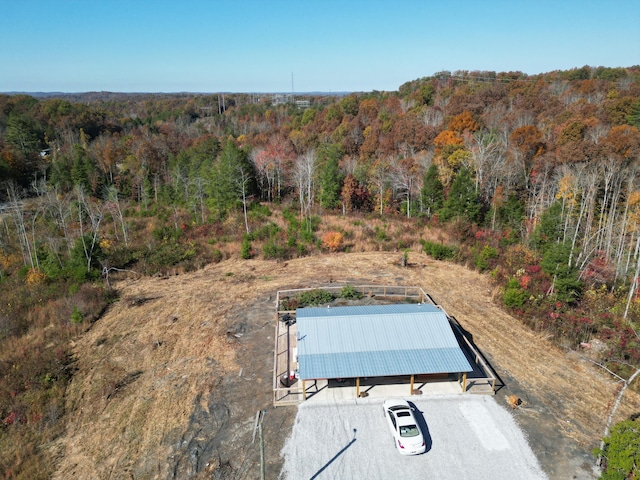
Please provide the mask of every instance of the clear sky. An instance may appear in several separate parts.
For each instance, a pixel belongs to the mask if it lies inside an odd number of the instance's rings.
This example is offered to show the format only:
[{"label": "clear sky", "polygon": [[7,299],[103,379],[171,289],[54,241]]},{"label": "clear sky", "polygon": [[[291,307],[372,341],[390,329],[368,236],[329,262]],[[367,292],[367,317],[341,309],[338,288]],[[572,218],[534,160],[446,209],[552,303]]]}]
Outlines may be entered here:
[{"label": "clear sky", "polygon": [[520,71],[533,74],[584,66],[627,67],[640,64],[640,0],[386,0],[235,0],[0,0],[0,92],[18,91],[73,92],[96,91],[137,92],[290,92],[294,92],[396,90],[402,83],[445,70]]}]

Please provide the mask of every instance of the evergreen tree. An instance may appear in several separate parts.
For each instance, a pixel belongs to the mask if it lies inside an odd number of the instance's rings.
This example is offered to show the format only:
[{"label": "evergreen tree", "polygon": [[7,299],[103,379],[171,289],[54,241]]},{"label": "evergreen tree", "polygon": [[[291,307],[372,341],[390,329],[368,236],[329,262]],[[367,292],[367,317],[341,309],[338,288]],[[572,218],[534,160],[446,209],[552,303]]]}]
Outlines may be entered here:
[{"label": "evergreen tree", "polygon": [[629,124],[637,127],[640,128],[640,99],[638,99],[631,107],[631,111],[629,115],[627,117],[627,121]]},{"label": "evergreen tree", "polygon": [[238,147],[233,140],[228,139],[210,171],[208,187],[209,193],[209,203],[219,216],[223,216],[231,209],[241,203],[244,189],[245,198],[256,193],[255,174],[252,164],[246,151]]},{"label": "evergreen tree", "polygon": [[441,218],[445,221],[455,218],[462,218],[476,224],[480,218],[481,208],[481,204],[470,172],[467,167],[461,168],[452,184],[447,198],[443,206],[441,213]]},{"label": "evergreen tree", "polygon": [[340,147],[336,145],[324,145],[318,152],[318,156],[320,163],[321,174],[320,177],[320,185],[321,189],[319,199],[323,208],[330,209],[337,209],[340,205],[340,196],[344,179],[339,168],[339,161],[342,153]]},{"label": "evergreen tree", "polygon": [[61,155],[54,161],[52,163],[50,167],[49,180],[50,184],[58,187],[62,191],[67,192],[73,188],[73,180],[69,163],[70,163],[66,156]]},{"label": "evergreen tree", "polygon": [[640,468],[640,417],[635,416],[635,418],[621,422],[613,426],[609,435],[604,440],[604,451],[596,451],[596,454],[601,453],[604,457],[606,467],[600,478],[611,480],[618,479],[622,480],[626,479],[635,478]]},{"label": "evergreen tree", "polygon": [[521,226],[525,217],[524,204],[520,201],[516,195],[512,193],[509,196],[506,202],[500,205],[497,209],[497,215],[500,223],[505,227],[509,227],[517,229]]},{"label": "evergreen tree", "polygon": [[73,151],[74,157],[71,172],[71,178],[74,185],[83,187],[83,188],[90,190],[89,174],[88,167],[89,166],[88,157],[84,149],[80,145],[75,145]]},{"label": "evergreen tree", "polygon": [[426,211],[428,218],[439,211],[442,207],[444,200],[444,188],[442,182],[440,181],[438,167],[433,162],[425,174],[421,191],[421,200],[423,211]]},{"label": "evergreen tree", "polygon": [[561,216],[562,208],[560,202],[554,202],[540,217],[539,223],[532,234],[531,239],[532,245],[544,254],[550,246],[559,242],[562,235],[562,220]]},{"label": "evergreen tree", "polygon": [[568,263],[571,247],[569,242],[562,243],[552,242],[547,247],[541,262],[541,266],[543,271],[553,278],[553,292],[559,299],[568,303],[573,303],[580,299],[582,291],[582,284],[579,278],[579,271],[574,267],[570,267]]}]

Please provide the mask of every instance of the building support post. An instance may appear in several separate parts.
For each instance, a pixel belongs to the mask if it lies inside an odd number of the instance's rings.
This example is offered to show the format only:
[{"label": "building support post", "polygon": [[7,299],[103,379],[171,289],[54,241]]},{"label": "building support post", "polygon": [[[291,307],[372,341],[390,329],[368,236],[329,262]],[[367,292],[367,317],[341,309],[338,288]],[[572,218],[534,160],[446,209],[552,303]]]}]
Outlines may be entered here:
[{"label": "building support post", "polygon": [[302,390],[303,400],[306,400],[306,382],[304,379],[301,381],[302,385]]},{"label": "building support post", "polygon": [[357,377],[356,380],[356,397],[359,398],[360,394],[360,377]]},{"label": "building support post", "polygon": [[410,394],[413,394],[414,386],[414,375],[412,374],[410,378]]},{"label": "building support post", "polygon": [[463,373],[462,388],[462,392],[465,393],[466,391],[467,377],[467,373],[465,372]]}]

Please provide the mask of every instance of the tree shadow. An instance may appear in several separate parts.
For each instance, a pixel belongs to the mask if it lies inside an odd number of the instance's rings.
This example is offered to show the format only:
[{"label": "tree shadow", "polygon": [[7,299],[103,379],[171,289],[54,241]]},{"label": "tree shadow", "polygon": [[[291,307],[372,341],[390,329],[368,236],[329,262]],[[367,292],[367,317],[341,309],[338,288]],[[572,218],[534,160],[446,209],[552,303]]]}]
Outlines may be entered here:
[{"label": "tree shadow", "polygon": [[423,435],[425,443],[425,454],[431,450],[433,444],[429,429],[423,414],[413,402],[409,401],[408,404],[413,410],[414,416]]},{"label": "tree shadow", "polygon": [[353,430],[353,436],[352,440],[348,443],[338,452],[323,466],[309,479],[314,480],[325,470],[356,441],[356,434],[357,430],[355,427]]}]

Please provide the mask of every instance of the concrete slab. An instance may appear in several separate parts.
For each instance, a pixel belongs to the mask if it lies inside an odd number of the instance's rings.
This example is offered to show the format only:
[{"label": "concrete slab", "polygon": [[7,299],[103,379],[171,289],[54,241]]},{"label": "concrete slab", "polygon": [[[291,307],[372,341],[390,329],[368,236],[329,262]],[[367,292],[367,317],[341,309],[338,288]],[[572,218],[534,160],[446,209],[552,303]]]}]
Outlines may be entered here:
[{"label": "concrete slab", "polygon": [[404,398],[415,406],[416,418],[425,439],[426,453],[415,456],[400,455],[390,434],[382,408],[383,398],[365,398],[323,403],[310,401],[299,405],[293,430],[282,451],[284,466],[280,478],[286,480],[357,479],[380,480],[414,478],[427,478],[469,480],[542,480],[547,478],[510,412],[498,404],[494,397],[483,395],[423,395]]},{"label": "concrete slab", "polygon": [[[462,395],[462,390],[460,384],[450,381],[439,381],[441,382],[415,383],[413,389],[419,389],[422,393],[419,395],[411,395],[410,387],[410,383],[367,384],[363,382],[360,387],[360,392],[367,395],[363,398],[374,399],[384,399],[392,397],[408,397],[418,399],[423,396],[442,395]],[[316,386],[309,387],[307,401],[316,404],[340,402],[348,402],[356,400],[356,388],[353,380],[347,381],[342,384],[332,381],[321,380],[317,382],[317,393]]]}]

